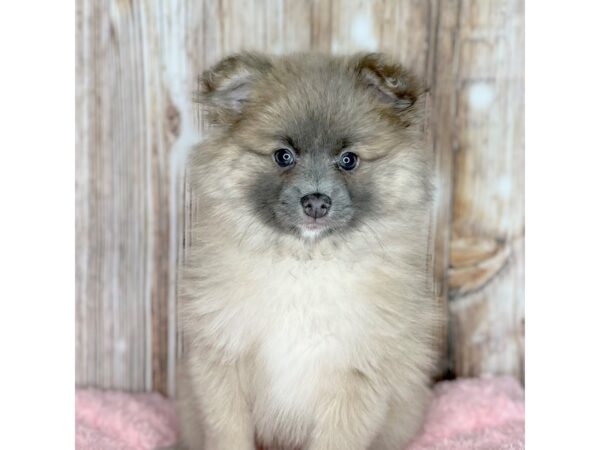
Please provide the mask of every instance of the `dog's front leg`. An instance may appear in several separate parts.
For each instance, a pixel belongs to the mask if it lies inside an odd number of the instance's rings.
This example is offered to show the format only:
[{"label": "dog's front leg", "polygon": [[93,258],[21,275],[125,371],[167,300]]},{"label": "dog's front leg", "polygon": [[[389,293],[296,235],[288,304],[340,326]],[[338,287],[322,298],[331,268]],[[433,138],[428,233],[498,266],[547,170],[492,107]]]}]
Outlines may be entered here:
[{"label": "dog's front leg", "polygon": [[387,392],[359,371],[355,370],[350,373],[335,377],[329,379],[317,406],[316,422],[310,440],[308,450],[366,450],[384,422],[388,407],[387,400]]}]

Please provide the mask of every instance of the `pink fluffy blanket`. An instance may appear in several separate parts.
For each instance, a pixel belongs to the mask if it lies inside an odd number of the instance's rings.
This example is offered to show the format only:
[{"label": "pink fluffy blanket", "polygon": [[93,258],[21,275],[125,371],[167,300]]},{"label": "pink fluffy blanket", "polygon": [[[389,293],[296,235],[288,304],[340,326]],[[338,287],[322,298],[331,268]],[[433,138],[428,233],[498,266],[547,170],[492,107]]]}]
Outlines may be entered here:
[{"label": "pink fluffy blanket", "polygon": [[[434,397],[422,432],[410,446],[410,450],[524,449],[524,407],[523,390],[517,381],[508,377],[463,379],[438,383],[434,389]],[[78,389],[76,395],[76,449],[81,450],[152,450],[174,445],[177,439],[175,410],[172,402],[155,393],[134,394],[86,389]]]}]

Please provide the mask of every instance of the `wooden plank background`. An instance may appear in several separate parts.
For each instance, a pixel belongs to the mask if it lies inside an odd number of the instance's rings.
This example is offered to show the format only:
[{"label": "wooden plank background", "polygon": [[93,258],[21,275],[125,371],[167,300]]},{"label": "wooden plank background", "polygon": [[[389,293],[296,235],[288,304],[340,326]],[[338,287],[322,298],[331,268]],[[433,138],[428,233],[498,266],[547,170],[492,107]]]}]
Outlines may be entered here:
[{"label": "wooden plank background", "polygon": [[225,55],[245,48],[277,53],[312,50],[338,54],[364,50],[378,50],[390,53],[424,78],[430,87],[429,135],[436,157],[439,191],[431,228],[431,257],[438,300],[448,307],[451,319],[446,342],[446,330],[440,330],[441,344],[448,351],[441,368],[451,377],[505,372],[523,378],[524,300],[523,294],[524,174],[524,0],[288,0],[271,1],[249,0],[77,0],[77,25],[76,298],[76,380],[79,385],[174,393],[174,369],[179,347],[176,319],[176,268],[192,241],[187,224],[194,214],[192,193],[186,188],[184,163],[187,149],[202,137],[202,120],[198,107],[190,102],[200,73]]}]

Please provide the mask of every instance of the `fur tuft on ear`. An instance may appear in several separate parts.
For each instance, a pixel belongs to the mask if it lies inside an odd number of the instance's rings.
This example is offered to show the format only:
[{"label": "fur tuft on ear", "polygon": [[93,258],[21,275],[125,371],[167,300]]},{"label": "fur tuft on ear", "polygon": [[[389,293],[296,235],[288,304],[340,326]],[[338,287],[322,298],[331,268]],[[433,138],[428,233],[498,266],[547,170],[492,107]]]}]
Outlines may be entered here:
[{"label": "fur tuft on ear", "polygon": [[256,53],[241,53],[227,57],[202,74],[200,78],[200,89],[194,98],[206,108],[208,120],[214,124],[230,124],[236,121],[240,116],[245,103],[251,98],[252,86],[258,77],[271,69],[271,62],[267,56]]},{"label": "fur tuft on ear", "polygon": [[410,71],[399,64],[392,61],[387,57],[380,53],[370,53],[366,54],[360,54],[355,57],[355,65],[354,67],[359,78],[382,102],[390,106],[394,112],[400,114],[405,111],[414,110],[413,106],[426,90],[423,85]]}]

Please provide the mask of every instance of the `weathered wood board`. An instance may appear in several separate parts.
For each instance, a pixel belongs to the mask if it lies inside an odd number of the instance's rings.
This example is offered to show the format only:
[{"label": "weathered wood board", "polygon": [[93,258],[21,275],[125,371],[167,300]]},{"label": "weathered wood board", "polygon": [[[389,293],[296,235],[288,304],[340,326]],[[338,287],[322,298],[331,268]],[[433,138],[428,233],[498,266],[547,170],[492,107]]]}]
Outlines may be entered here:
[{"label": "weathered wood board", "polygon": [[[188,225],[194,215],[193,194],[185,184],[184,163],[187,149],[203,135],[200,109],[190,101],[200,72],[226,55],[244,48],[279,53],[310,50],[340,54],[367,49],[389,52],[425,79],[430,88],[430,117],[428,126],[438,174],[437,208],[432,216],[430,252],[438,300],[448,307],[451,319],[446,365],[454,374],[511,373],[522,377],[523,363],[523,58],[523,0],[464,0],[284,1],[235,0],[111,1],[77,0],[77,73],[76,322],[76,383],[132,390],[155,390],[172,394],[175,388],[174,368],[179,346],[176,318],[176,266],[192,243]],[[441,345],[445,347],[446,330],[440,330]]]}]

